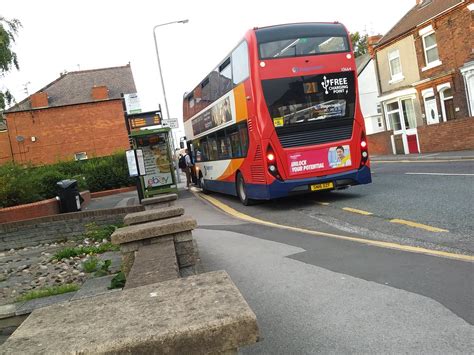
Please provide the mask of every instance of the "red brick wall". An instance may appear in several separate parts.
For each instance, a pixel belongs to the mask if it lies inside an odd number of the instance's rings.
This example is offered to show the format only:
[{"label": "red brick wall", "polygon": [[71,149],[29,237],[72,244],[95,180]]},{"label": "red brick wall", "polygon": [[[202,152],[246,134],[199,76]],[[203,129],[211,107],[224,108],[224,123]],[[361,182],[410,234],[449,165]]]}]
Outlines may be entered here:
[{"label": "red brick wall", "polygon": [[[117,151],[122,151],[129,148],[128,136],[125,124],[121,100],[110,100],[99,102],[44,109],[7,114],[7,120],[10,133],[10,137],[14,160],[17,164],[31,162],[36,165],[54,163],[60,160],[74,160],[74,153],[86,152],[88,157],[109,155]],[[18,134],[25,138],[23,142],[17,142],[15,138]],[[31,141],[31,137],[36,137],[36,142]]]},{"label": "red brick wall", "polygon": [[[34,218],[44,217],[54,215],[60,214],[59,202],[55,198],[45,200],[33,203],[21,205],[0,209],[0,223],[7,223],[17,221],[26,220]],[[89,191],[85,191],[80,193],[84,201],[81,207],[84,208],[91,200],[91,195]]]},{"label": "red brick wall", "polygon": [[369,155],[393,155],[391,140],[392,131],[385,131],[379,133],[368,135],[367,136]]},{"label": "red brick wall", "polygon": [[12,156],[11,151],[9,138],[8,133],[8,131],[0,131],[0,165],[8,162],[12,160]]},{"label": "red brick wall", "polygon": [[[473,17],[470,11],[466,8],[466,4],[462,4],[461,6],[429,23],[425,24],[427,26],[431,24],[435,32],[439,57],[442,65],[423,71],[421,69],[426,66],[422,37],[417,32],[425,26],[418,27],[414,32],[417,58],[420,69],[420,80],[440,78],[442,76],[447,76],[444,80],[432,81],[416,88],[420,90],[432,87],[437,94],[435,86],[443,82],[451,82],[451,87],[453,91],[453,99],[454,107],[458,107],[459,111],[455,113],[456,118],[462,118],[468,116],[468,111],[463,77],[458,69],[467,62],[474,59],[474,53],[472,49],[473,44],[472,39],[474,35],[473,29],[474,25]],[[438,110],[441,115],[441,110],[439,96],[437,96]],[[422,104],[422,109],[424,113],[424,107]]]},{"label": "red brick wall", "polygon": [[418,136],[420,145],[421,153],[426,153],[448,151],[470,150],[474,150],[474,118],[468,118],[458,119],[433,125],[426,125],[418,128]]}]

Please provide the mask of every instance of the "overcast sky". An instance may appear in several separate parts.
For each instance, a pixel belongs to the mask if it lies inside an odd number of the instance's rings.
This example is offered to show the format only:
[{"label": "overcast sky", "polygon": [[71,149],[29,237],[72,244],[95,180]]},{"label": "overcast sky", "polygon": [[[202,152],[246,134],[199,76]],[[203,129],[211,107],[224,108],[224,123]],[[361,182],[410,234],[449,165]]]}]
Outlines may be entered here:
[{"label": "overcast sky", "polygon": [[174,24],[158,28],[156,33],[169,108],[171,117],[182,119],[182,99],[184,91],[190,91],[230,51],[250,28],[284,23],[322,21],[340,21],[352,32],[360,31],[372,34],[385,33],[415,4],[416,0],[321,0],[301,1],[261,0],[220,1],[200,0],[160,1],[84,0],[80,1],[26,0],[1,1],[0,15],[7,18],[18,18],[24,26],[19,33],[15,47],[20,63],[20,72],[13,71],[1,80],[0,87],[9,87],[18,102],[27,96],[24,92],[24,84],[28,83],[28,91],[32,94],[57,78],[62,70],[72,71],[124,65],[130,61],[143,111],[154,110],[160,102],[164,111],[164,104],[154,46],[152,29],[154,25],[182,19],[190,19],[188,24]]}]

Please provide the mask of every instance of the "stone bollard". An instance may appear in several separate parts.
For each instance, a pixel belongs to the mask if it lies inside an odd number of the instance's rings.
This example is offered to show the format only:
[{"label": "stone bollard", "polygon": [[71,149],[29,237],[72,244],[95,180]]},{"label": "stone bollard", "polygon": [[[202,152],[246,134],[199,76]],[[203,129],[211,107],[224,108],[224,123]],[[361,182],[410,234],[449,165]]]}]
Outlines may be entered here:
[{"label": "stone bollard", "polygon": [[178,198],[177,194],[172,193],[174,194],[165,194],[143,199],[141,203],[145,208],[145,210],[149,210],[159,208],[174,206],[175,202]]},{"label": "stone bollard", "polygon": [[[197,225],[196,220],[190,216],[181,216],[157,220],[145,223],[132,225],[117,229],[111,236],[112,243],[119,245],[122,253],[122,269],[127,277],[135,260],[135,255],[141,247],[157,243],[173,242],[180,272],[186,270],[195,266],[197,257],[194,248],[192,236],[192,231]],[[147,211],[150,213],[156,213],[156,211]],[[133,220],[129,217],[128,221]]]}]

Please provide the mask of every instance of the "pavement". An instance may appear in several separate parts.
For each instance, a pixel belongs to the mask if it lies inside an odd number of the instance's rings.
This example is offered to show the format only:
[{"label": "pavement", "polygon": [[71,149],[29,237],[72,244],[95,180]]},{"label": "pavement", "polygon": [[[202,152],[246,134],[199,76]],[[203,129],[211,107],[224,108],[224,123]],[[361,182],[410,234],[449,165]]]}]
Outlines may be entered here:
[{"label": "pavement", "polygon": [[199,227],[193,233],[198,243],[202,265],[205,271],[223,269],[227,271],[257,316],[263,339],[259,344],[241,350],[243,354],[334,353],[470,353],[474,345],[473,308],[474,281],[473,264],[449,259],[399,251],[329,238],[319,237],[245,222],[227,215],[189,192],[181,191],[179,203],[186,208],[186,212],[196,217]]},{"label": "pavement", "polygon": [[[438,160],[460,160],[465,159],[474,160],[474,150],[467,150],[463,151],[444,152],[432,153],[421,154],[391,155],[371,155],[370,159],[373,161],[403,161]],[[370,148],[369,151],[370,154]]]}]

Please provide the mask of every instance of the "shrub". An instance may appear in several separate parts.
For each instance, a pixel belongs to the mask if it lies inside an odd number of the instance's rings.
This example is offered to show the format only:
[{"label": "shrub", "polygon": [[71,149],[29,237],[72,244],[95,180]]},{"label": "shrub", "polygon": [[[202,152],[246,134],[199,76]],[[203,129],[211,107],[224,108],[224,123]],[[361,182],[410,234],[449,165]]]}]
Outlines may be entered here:
[{"label": "shrub", "polygon": [[117,153],[110,156],[90,159],[83,161],[74,161],[60,162],[56,164],[38,167],[34,167],[30,165],[25,167],[11,163],[0,166],[0,208],[18,205],[38,201],[49,198],[54,197],[57,191],[56,183],[61,180],[66,179],[74,179],[78,181],[78,186],[81,191],[88,189],[93,192],[134,185],[135,179],[129,177],[127,165],[124,153]]}]

